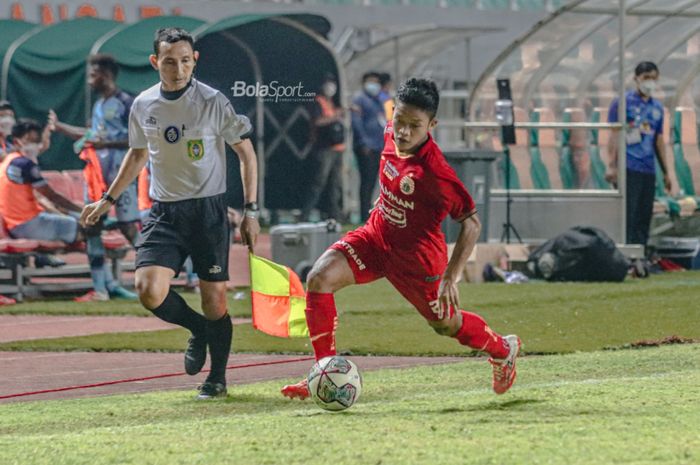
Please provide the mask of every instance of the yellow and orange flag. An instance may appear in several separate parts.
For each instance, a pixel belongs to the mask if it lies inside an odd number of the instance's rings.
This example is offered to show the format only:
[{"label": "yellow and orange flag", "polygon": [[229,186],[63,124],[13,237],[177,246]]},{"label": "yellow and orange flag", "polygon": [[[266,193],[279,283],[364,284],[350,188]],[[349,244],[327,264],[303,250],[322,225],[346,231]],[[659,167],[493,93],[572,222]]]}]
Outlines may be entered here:
[{"label": "yellow and orange flag", "polygon": [[289,337],[308,337],[309,333],[305,313],[306,306],[304,289],[300,279],[289,267],[283,266],[251,253],[249,257],[250,263],[252,308],[252,316],[254,328],[273,336],[288,338]]}]

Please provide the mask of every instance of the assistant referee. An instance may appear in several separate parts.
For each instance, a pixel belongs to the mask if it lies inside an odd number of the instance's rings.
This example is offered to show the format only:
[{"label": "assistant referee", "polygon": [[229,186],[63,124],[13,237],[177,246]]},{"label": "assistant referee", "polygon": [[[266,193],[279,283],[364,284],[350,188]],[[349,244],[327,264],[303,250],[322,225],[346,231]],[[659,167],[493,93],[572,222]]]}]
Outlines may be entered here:
[{"label": "assistant referee", "polygon": [[[150,197],[155,201],[137,244],[135,284],[142,304],[161,319],[187,328],[192,332],[185,355],[185,371],[192,376],[200,372],[206,360],[207,345],[211,356],[211,372],[199,389],[197,399],[226,398],[226,370],[232,339],[232,323],[226,307],[226,284],[228,280],[229,228],[225,198],[226,184],[226,142],[239,156],[245,201],[245,212],[241,227],[242,240],[252,249],[259,233],[257,197],[257,171],[256,154],[249,138],[252,128],[247,117],[236,114],[229,100],[220,92],[192,78],[199,52],[194,50],[194,38],[182,28],[164,28],[156,31],[150,63],[160,74],[160,82],[140,94],[133,102],[129,120],[129,150],[116,178],[101,200],[86,206],[81,214],[81,223],[94,225],[112,206],[149,160],[151,168]],[[170,286],[171,279],[178,274],[187,256],[192,256],[195,271],[200,277],[202,315],[191,308]]]}]

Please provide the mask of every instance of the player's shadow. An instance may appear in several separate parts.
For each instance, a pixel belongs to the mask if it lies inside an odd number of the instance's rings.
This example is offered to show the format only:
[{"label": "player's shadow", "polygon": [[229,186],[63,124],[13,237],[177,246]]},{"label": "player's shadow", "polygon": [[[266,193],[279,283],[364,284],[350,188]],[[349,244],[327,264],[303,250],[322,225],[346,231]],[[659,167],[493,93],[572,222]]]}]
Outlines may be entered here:
[{"label": "player's shadow", "polygon": [[501,411],[517,409],[522,406],[529,404],[543,403],[545,401],[541,399],[515,399],[503,402],[496,401],[467,407],[450,407],[439,410],[437,413],[447,414],[451,413],[466,412],[493,411]]}]

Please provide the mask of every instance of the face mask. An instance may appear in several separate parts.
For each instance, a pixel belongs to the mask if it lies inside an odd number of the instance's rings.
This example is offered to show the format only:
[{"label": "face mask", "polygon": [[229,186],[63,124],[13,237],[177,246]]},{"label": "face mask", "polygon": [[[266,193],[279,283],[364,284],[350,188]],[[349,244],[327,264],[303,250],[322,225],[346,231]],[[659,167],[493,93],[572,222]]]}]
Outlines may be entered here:
[{"label": "face mask", "polygon": [[366,93],[372,96],[376,96],[380,93],[381,89],[381,85],[378,83],[373,82],[369,82],[364,85],[364,88],[366,92]]},{"label": "face mask", "polygon": [[337,88],[336,84],[332,83],[326,83],[325,85],[324,83],[322,90],[323,94],[327,97],[333,97],[336,93],[337,92]]},{"label": "face mask", "polygon": [[4,116],[0,118],[0,134],[7,136],[11,134],[12,127],[15,125],[15,118],[11,116]]},{"label": "face mask", "polygon": [[655,80],[647,79],[649,80],[644,80],[639,83],[639,88],[640,92],[646,96],[651,97],[656,90],[657,84]]},{"label": "face mask", "polygon": [[24,156],[32,160],[37,160],[41,147],[41,145],[37,143],[28,143],[21,146],[20,150]]}]

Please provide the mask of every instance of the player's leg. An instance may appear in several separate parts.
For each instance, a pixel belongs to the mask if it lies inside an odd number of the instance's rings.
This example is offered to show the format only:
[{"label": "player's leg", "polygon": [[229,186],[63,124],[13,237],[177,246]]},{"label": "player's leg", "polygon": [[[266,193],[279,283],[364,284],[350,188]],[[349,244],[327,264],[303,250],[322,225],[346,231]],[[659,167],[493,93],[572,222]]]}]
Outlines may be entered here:
[{"label": "player's leg", "polygon": [[188,257],[183,265],[183,269],[185,273],[186,277],[185,290],[191,292],[199,292],[199,278],[197,274],[193,270],[193,264],[191,258],[192,257]]},{"label": "player's leg", "polygon": [[226,281],[213,282],[202,279],[200,283],[202,306],[206,320],[205,331],[210,353],[211,363],[211,370],[200,390],[198,398],[203,399],[222,397],[226,397],[226,367],[228,363],[231,348],[233,331],[231,318],[227,311],[226,290]]},{"label": "player's leg", "polygon": [[156,316],[165,321],[187,328],[192,334],[185,355],[185,369],[188,374],[194,375],[200,371],[206,360],[206,318],[188,306],[184,299],[171,289],[170,281],[178,273],[188,252],[182,248],[182,240],[172,224],[165,219],[171,217],[171,206],[165,206],[155,203],[137,242],[135,285],[141,303]]},{"label": "player's leg", "polygon": [[227,311],[226,286],[229,276],[228,270],[230,242],[230,229],[224,195],[196,200],[193,204],[183,206],[187,211],[183,212],[182,219],[194,213],[190,223],[192,227],[187,236],[192,244],[190,250],[194,272],[199,276],[202,306],[206,321],[205,326],[206,341],[209,347],[211,363],[211,370],[204,383],[200,385],[198,399],[210,399],[226,396],[226,372],[232,341],[232,321]]},{"label": "player's leg", "polygon": [[[115,207],[118,224],[118,228],[127,240],[134,246],[139,235],[138,224],[140,220],[140,214],[137,203],[137,198],[136,183],[131,183],[118,199]],[[108,293],[113,298],[132,300],[137,298],[136,294],[129,291],[122,286],[119,281],[114,278],[111,268],[105,264],[104,269],[105,280]]]},{"label": "player's leg", "polygon": [[304,197],[301,216],[301,221],[309,221],[310,214],[313,209],[317,207],[326,183],[331,165],[326,156],[327,154],[325,149],[314,148],[309,156],[310,158],[308,162],[311,170],[313,170],[311,178],[307,186],[307,190]]},{"label": "player's leg", "polygon": [[432,275],[427,277],[411,276],[404,274],[391,274],[386,277],[394,286],[421,314],[436,333],[440,335],[454,338],[461,344],[480,351],[488,353],[491,357],[489,361],[493,367],[493,388],[496,393],[501,394],[508,390],[515,380],[515,361],[520,349],[520,340],[515,336],[502,336],[491,329],[482,317],[475,313],[453,308],[445,309],[441,307],[438,297],[439,281],[425,282],[432,279]]},{"label": "player's leg", "polygon": [[[15,237],[23,237],[42,240],[60,240],[67,243],[71,243],[83,238],[77,219],[72,216],[46,213],[42,212],[33,220],[17,227],[10,232]],[[87,252],[93,284],[93,290],[75,300],[80,302],[109,300],[102,273],[95,265],[100,263],[98,257],[94,257],[91,241],[95,235],[99,232],[99,228],[89,228],[86,239],[87,243]]]},{"label": "player's leg", "polygon": [[335,354],[335,332],[337,325],[337,312],[334,299],[334,293],[347,286],[355,283],[354,274],[345,256],[339,251],[329,248],[315,263],[307,278],[306,315],[310,336],[314,349],[316,360]]},{"label": "player's leg", "polygon": [[[335,243],[317,260],[307,278],[306,316],[310,337],[314,350],[316,360],[336,354],[335,341],[335,333],[337,325],[337,314],[334,298],[335,292],[349,285],[370,282],[382,276],[381,265],[376,260],[380,255],[373,246],[371,235],[364,227],[347,234],[342,240]],[[291,398],[307,399],[309,395],[306,378],[298,383],[284,386],[281,391],[284,396]]]},{"label": "player's leg", "polygon": [[[337,326],[337,312],[334,297],[335,292],[347,286],[355,283],[353,272],[345,256],[340,252],[331,248],[326,251],[315,263],[307,278],[306,308],[305,313],[310,336],[316,360],[336,354],[335,333]],[[293,399],[297,398],[303,400],[309,397],[309,392],[306,377],[298,383],[284,386],[280,391],[284,396]]]}]

